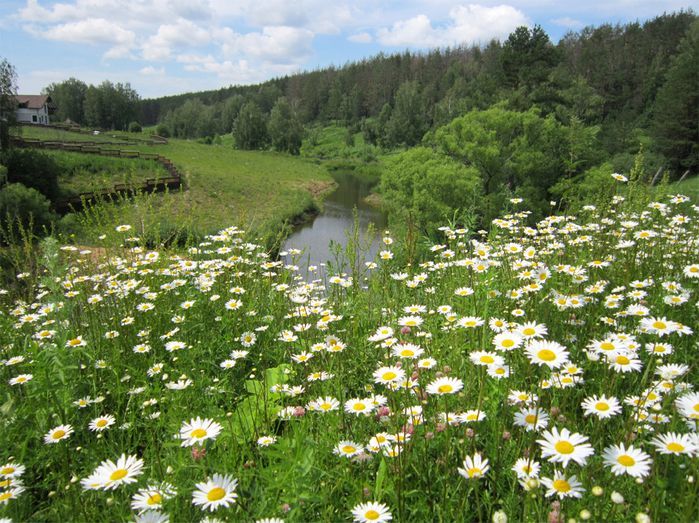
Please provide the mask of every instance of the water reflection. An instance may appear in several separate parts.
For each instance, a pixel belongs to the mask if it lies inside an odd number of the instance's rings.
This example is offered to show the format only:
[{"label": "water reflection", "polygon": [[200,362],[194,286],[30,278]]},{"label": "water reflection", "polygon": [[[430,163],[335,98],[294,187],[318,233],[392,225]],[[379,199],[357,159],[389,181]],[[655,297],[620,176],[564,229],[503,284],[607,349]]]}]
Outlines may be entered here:
[{"label": "water reflection", "polygon": [[[380,248],[380,236],[387,223],[386,214],[365,203],[364,198],[370,194],[371,184],[358,178],[350,172],[340,172],[332,175],[339,186],[324,200],[322,212],[314,218],[312,222],[304,224],[295,230],[288,238],[283,246],[283,252],[293,248],[304,250],[296,262],[300,269],[300,274],[309,279],[319,278],[319,272],[308,274],[308,266],[316,266],[321,268],[321,264],[336,263],[336,259],[330,247],[332,241],[344,247],[347,243],[346,231],[351,231],[354,225],[354,209],[356,208],[360,234],[365,235],[370,223],[373,224],[377,233],[369,251],[369,259],[374,259]],[[292,258],[287,255],[284,260],[289,264]]]}]

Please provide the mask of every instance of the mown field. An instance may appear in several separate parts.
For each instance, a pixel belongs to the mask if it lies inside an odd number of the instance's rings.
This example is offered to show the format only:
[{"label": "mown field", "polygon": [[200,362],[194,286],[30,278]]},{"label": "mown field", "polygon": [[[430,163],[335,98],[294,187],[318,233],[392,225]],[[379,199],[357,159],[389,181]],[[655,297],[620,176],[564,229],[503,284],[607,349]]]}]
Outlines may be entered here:
[{"label": "mown field", "polygon": [[[206,145],[192,141],[171,139],[167,145],[150,146],[144,145],[122,147],[126,149],[160,154],[172,160],[185,175],[188,191],[152,196],[146,202],[124,203],[102,214],[102,219],[114,224],[126,221],[147,224],[151,227],[159,226],[165,231],[185,227],[199,234],[213,233],[224,223],[245,223],[251,231],[261,234],[271,234],[279,230],[280,224],[293,219],[305,211],[314,209],[320,196],[332,186],[332,179],[325,169],[314,161],[272,152],[235,150],[230,144]],[[38,129],[23,127],[23,136],[30,138],[70,140],[79,134],[47,129]],[[108,133],[104,133],[95,138],[108,139]],[[127,137],[130,133],[119,133],[118,137]],[[147,135],[133,134],[131,136],[143,138]],[[89,229],[83,229],[83,234],[87,234]]]},{"label": "mown field", "polygon": [[[387,233],[381,255],[358,274],[319,276],[325,283],[305,283],[234,226],[221,231],[187,251],[155,251],[140,243],[138,222],[104,230],[102,253],[44,242],[45,275],[28,301],[4,300],[1,336],[0,515],[15,521],[259,521],[640,521],[697,521],[698,513],[699,398],[695,363],[699,272],[698,207],[685,196],[657,198],[619,182],[617,197],[588,204],[577,216],[550,216],[536,224],[527,223],[526,203],[513,199],[511,212],[494,221],[485,234],[446,227],[425,258],[406,262],[411,246]],[[181,147],[182,162],[192,151]]]}]

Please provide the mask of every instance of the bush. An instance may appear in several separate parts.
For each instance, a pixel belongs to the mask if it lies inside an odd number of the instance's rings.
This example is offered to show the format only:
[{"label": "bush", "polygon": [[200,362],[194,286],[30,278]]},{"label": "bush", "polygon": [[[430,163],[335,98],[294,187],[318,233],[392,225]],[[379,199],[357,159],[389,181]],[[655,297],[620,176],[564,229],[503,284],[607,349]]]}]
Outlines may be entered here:
[{"label": "bush", "polygon": [[136,121],[134,121],[130,123],[128,127],[128,131],[134,133],[138,133],[142,132],[142,127],[140,123]]},{"label": "bush", "polygon": [[31,230],[34,234],[38,234],[49,228],[54,220],[55,216],[51,209],[49,200],[37,190],[27,187],[20,183],[12,183],[7,185],[0,190],[0,220],[3,230],[11,230],[15,237],[19,236],[21,230]]},{"label": "bush", "polygon": [[56,201],[59,194],[58,178],[60,171],[59,165],[48,155],[35,150],[27,149],[12,149],[5,152],[0,159],[1,163],[7,167],[7,182],[12,183],[20,183],[27,187],[34,188],[51,201]]},{"label": "bush", "polygon": [[156,126],[155,130],[155,134],[164,138],[168,138],[172,135],[171,134],[168,127],[164,124],[161,123]]}]

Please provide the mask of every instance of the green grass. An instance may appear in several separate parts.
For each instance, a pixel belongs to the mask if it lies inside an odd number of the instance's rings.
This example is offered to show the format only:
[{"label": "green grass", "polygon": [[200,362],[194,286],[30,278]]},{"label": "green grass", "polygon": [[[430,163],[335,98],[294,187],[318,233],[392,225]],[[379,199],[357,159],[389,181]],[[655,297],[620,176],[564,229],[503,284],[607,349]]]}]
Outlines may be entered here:
[{"label": "green grass", "polygon": [[[173,161],[185,176],[188,190],[157,195],[133,202],[125,201],[108,211],[100,211],[99,223],[103,225],[108,221],[115,224],[134,220],[170,230],[181,226],[199,235],[215,232],[224,224],[239,223],[258,234],[271,235],[278,233],[282,224],[293,220],[305,212],[316,208],[319,200],[333,183],[326,169],[315,161],[274,152],[237,150],[233,148],[230,137],[222,137],[222,145],[206,145],[190,140],[170,139],[167,145],[130,145],[124,149],[159,154]],[[60,140],[91,139],[93,136],[25,126],[23,132],[25,137],[46,140]],[[146,138],[144,133],[110,133],[94,137],[98,142],[111,139]],[[79,227],[70,217],[70,230],[90,241],[94,234],[89,230],[96,220]],[[120,183],[125,178],[138,179],[147,172],[142,163],[134,160],[135,175],[118,173],[113,183]],[[83,176],[71,181],[66,180],[74,190],[85,187],[89,180]],[[100,185],[112,178],[108,174],[99,178]]]},{"label": "green grass", "polygon": [[148,139],[148,135],[141,133],[131,133],[116,131],[110,131],[102,132],[97,135],[72,132],[59,129],[45,128],[46,127],[24,125],[19,128],[19,136],[26,138],[50,141],[83,142],[105,142],[122,141],[135,138],[142,139]]},{"label": "green grass", "polygon": [[669,185],[669,189],[673,191],[691,196],[695,199],[699,199],[699,176],[694,176],[683,181],[683,182]]},{"label": "green grass", "polygon": [[64,197],[111,187],[117,184],[137,185],[144,182],[150,178],[161,178],[169,175],[163,166],[152,160],[114,158],[88,154],[51,150],[43,150],[46,154],[53,158],[60,166],[59,187]]}]

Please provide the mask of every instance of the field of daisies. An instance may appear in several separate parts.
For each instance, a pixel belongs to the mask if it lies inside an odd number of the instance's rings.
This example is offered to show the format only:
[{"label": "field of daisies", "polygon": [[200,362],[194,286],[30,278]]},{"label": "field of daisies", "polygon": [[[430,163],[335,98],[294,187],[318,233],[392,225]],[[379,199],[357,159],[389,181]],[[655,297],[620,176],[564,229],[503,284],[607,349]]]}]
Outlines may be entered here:
[{"label": "field of daisies", "polygon": [[699,398],[696,361],[699,282],[699,207],[682,195],[653,198],[615,198],[583,207],[579,213],[529,222],[525,202],[513,200],[514,210],[480,232],[443,227],[443,242],[426,247],[426,258],[406,263],[406,245],[385,232],[380,256],[345,275],[319,269],[310,279],[267,254],[234,226],[185,251],[156,251],[142,246],[131,224],[107,231],[101,255],[71,245],[46,249],[44,273],[27,301],[4,297],[0,322],[0,521],[247,521],[638,521],[699,521]]}]

